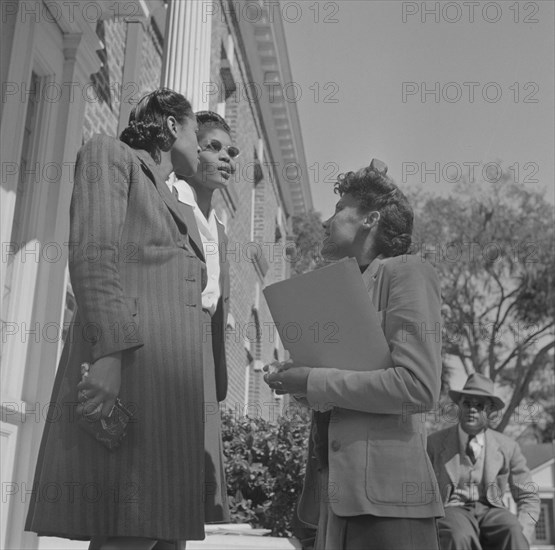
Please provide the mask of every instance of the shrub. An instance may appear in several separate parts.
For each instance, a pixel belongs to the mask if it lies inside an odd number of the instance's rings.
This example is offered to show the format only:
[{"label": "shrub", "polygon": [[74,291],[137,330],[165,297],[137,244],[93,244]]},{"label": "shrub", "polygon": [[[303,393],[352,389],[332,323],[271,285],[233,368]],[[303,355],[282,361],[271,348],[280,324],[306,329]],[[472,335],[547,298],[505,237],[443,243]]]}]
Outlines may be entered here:
[{"label": "shrub", "polygon": [[310,428],[310,415],[308,411],[302,410],[288,418],[282,415],[276,422],[270,422],[261,418],[237,417],[229,411],[222,414],[222,430],[227,486],[232,522],[250,523],[253,527],[271,529],[272,536],[292,536],[292,522],[302,487]]}]

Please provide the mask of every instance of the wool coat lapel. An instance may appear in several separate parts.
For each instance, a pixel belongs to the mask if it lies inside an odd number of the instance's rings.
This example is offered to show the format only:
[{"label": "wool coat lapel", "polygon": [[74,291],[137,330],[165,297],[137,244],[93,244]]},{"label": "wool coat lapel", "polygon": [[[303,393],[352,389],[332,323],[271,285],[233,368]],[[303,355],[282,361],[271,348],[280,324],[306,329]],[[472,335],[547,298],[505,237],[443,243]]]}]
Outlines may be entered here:
[{"label": "wool coat lapel", "polygon": [[458,484],[459,478],[460,457],[458,435],[458,427],[454,425],[448,432],[443,442],[443,447],[441,453],[441,459],[444,465],[446,471],[451,481],[456,485]]},{"label": "wool coat lapel", "polygon": [[192,206],[178,201],[178,209],[184,218],[187,224],[189,240],[196,253],[202,261],[205,261],[204,252],[202,241]]},{"label": "wool coat lapel", "polygon": [[192,208],[188,205],[179,202],[175,195],[171,192],[166,183],[159,176],[158,167],[148,152],[143,150],[135,150],[141,164],[141,167],[145,173],[154,183],[162,199],[170,211],[177,224],[182,227],[188,235],[192,246],[199,258],[204,261],[204,255],[202,243]]}]

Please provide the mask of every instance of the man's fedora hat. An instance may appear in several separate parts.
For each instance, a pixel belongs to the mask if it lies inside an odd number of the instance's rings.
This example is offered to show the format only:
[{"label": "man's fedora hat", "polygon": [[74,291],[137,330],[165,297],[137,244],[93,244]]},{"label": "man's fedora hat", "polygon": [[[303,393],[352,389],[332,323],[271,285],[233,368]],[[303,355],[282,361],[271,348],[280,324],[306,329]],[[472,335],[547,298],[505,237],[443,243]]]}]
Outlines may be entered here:
[{"label": "man's fedora hat", "polygon": [[494,386],[493,381],[487,377],[479,373],[473,373],[468,378],[462,390],[449,390],[449,395],[453,401],[458,402],[463,395],[487,398],[491,399],[496,410],[504,408],[504,402],[499,397],[495,396],[493,392]]}]

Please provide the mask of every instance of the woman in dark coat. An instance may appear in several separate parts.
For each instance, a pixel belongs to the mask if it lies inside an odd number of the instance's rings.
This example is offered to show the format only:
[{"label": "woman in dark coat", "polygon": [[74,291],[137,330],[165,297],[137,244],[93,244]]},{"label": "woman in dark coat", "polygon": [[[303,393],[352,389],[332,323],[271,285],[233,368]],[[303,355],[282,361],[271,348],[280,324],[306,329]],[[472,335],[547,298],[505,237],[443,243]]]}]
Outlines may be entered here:
[{"label": "woman in dark coat", "polygon": [[[205,459],[204,453],[202,323],[201,291],[206,283],[205,265],[189,238],[187,221],[165,181],[173,169],[184,175],[195,173],[198,163],[197,123],[188,101],[181,94],[162,88],[142,98],[131,115],[129,125],[118,139],[97,134],[83,147],[78,156],[71,210],[69,270],[78,308],[62,354],[37,465],[34,494],[25,528],[41,535],[92,540],[90,549],[132,548],[137,549],[183,548],[185,539],[204,539]],[[117,396],[135,414],[120,447],[111,452],[78,426],[79,414],[97,409],[107,416]],[[89,375],[81,381],[80,364],[85,361],[91,363]]]}]

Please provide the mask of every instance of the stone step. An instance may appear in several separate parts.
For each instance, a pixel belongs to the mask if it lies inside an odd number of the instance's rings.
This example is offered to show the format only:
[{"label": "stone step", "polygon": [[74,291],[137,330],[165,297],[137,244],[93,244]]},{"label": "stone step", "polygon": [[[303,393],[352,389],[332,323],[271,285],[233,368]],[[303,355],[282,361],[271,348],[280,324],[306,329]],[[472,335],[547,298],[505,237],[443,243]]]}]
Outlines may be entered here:
[{"label": "stone step", "polygon": [[227,550],[228,548],[246,550],[301,550],[302,546],[296,538],[274,537],[266,536],[270,533],[270,529],[253,529],[249,524],[214,524],[205,526],[206,538],[202,541],[191,541],[187,543],[187,550]]},{"label": "stone step", "polygon": [[[266,536],[271,531],[267,529],[253,529],[249,524],[212,524],[205,526],[206,539],[199,541],[187,541],[187,550],[225,550],[229,549],[246,550],[301,550],[302,546],[296,538],[276,537]],[[39,537],[39,550],[87,550],[90,543],[82,541],[74,541],[66,539],[51,537]]]}]

